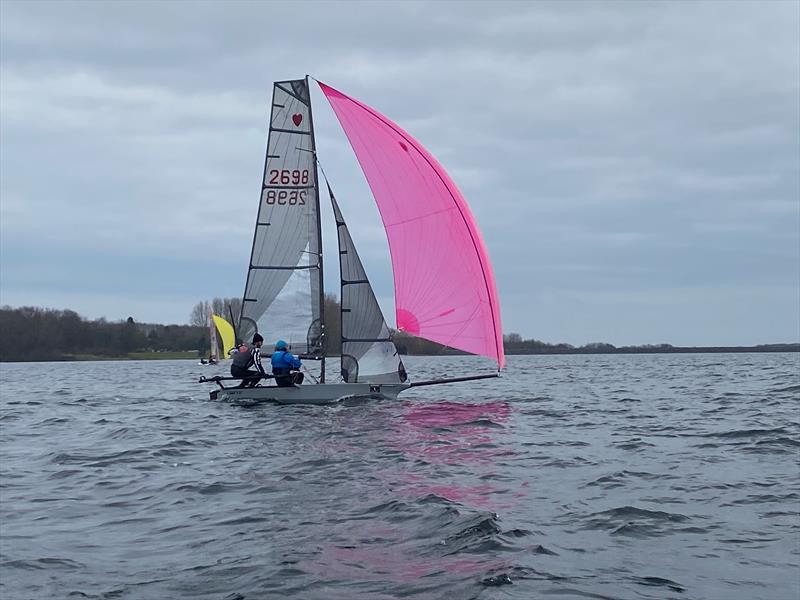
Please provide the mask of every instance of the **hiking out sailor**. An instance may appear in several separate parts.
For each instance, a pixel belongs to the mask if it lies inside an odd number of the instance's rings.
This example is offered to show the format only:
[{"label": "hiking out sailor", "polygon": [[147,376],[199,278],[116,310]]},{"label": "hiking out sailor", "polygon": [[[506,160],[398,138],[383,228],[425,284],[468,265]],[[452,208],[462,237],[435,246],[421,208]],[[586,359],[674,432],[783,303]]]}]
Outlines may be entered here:
[{"label": "hiking out sailor", "polygon": [[[259,380],[255,376],[260,375],[267,376],[261,362],[261,353],[260,349],[263,344],[263,338],[260,334],[256,333],[253,338],[252,348],[242,344],[236,353],[232,354],[231,375],[238,378],[248,378],[252,377],[252,379],[243,379],[239,387],[255,387]],[[255,365],[255,370],[249,369]]]},{"label": "hiking out sailor", "polygon": [[271,356],[272,371],[278,386],[283,387],[289,387],[302,384],[304,377],[303,372],[291,372],[301,367],[301,360],[288,351],[287,343],[280,339],[275,345],[275,351]]}]

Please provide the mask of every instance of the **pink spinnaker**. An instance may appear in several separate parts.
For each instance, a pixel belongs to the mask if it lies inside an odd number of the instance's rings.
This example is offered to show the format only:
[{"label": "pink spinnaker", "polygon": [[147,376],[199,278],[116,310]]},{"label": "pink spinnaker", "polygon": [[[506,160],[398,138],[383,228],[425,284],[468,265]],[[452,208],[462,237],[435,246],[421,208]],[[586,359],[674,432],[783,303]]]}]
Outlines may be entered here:
[{"label": "pink spinnaker", "polygon": [[379,209],[388,238],[393,266],[397,328],[417,336],[472,353],[495,359],[501,369],[505,363],[498,298],[495,282],[487,251],[473,216],[464,198],[439,162],[418,142],[395,123],[363,103],[319,82],[321,88],[337,116],[363,170]]}]

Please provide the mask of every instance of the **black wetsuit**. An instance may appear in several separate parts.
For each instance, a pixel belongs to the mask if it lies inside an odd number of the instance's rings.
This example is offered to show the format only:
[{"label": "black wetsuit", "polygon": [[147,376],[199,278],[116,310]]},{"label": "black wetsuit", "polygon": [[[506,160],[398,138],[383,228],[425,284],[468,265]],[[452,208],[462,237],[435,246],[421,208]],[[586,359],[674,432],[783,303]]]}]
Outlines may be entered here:
[{"label": "black wetsuit", "polygon": [[[264,375],[265,373],[260,361],[260,348],[254,347],[233,354],[231,368],[231,374],[233,377],[244,378],[252,377],[258,375]],[[254,387],[260,380],[253,377],[253,379],[244,379],[241,383],[239,387]],[[256,370],[249,369],[251,366],[255,366]]]}]

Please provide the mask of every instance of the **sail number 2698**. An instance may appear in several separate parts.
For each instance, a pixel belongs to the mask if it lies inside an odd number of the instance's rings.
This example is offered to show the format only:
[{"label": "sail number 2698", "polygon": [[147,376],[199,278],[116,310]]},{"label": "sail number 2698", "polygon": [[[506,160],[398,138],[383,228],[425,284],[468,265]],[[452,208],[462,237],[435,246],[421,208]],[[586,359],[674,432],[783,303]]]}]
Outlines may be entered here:
[{"label": "sail number 2698", "polygon": [[[308,169],[295,169],[291,170],[287,169],[271,169],[269,173],[269,185],[307,185],[309,180]],[[273,190],[268,190],[264,200],[267,204],[287,204],[291,206],[298,205],[304,205],[306,202],[306,190]]]},{"label": "sail number 2698", "polygon": [[292,185],[308,184],[309,180],[309,169],[301,170],[288,170],[284,169],[280,170],[275,169],[269,171],[269,185]]},{"label": "sail number 2698", "polygon": [[[293,186],[306,185],[309,181],[309,170],[289,170],[284,169],[280,170],[269,170],[269,185],[278,186],[284,185]],[[306,190],[280,190],[270,189],[266,191],[265,200],[266,204],[272,205],[276,204],[283,205],[305,205],[306,195]]]}]

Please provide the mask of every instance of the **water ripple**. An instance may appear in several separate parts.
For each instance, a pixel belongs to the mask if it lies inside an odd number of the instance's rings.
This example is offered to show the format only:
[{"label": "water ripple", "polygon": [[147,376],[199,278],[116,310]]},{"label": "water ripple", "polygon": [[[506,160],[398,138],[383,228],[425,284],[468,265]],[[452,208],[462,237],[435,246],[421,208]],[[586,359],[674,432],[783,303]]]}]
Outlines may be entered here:
[{"label": "water ripple", "polygon": [[[350,401],[331,407],[230,406],[210,401],[196,378],[215,373],[190,361],[47,364],[50,380],[30,379],[30,365],[0,365],[5,388],[0,400],[0,597],[33,598],[252,600],[267,598],[374,600],[405,598],[525,599],[532,598],[746,600],[799,598],[800,475],[796,459],[800,440],[798,355],[787,354],[510,357],[506,375],[495,382],[414,389],[399,402]],[[420,379],[476,370],[479,360],[467,357],[409,358],[409,371]],[[127,378],[141,383],[130,389],[117,383]]]}]

